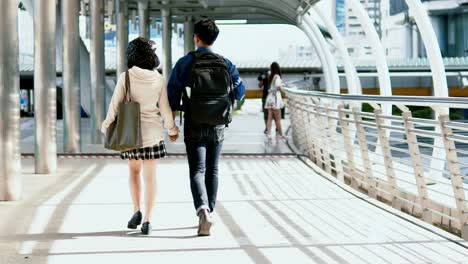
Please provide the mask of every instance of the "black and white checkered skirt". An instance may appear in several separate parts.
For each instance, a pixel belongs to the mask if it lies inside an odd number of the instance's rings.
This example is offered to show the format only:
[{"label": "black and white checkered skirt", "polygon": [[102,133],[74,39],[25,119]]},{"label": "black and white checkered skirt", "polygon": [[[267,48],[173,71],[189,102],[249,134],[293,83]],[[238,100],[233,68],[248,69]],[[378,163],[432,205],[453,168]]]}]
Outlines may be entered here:
[{"label": "black and white checkered skirt", "polygon": [[165,146],[164,141],[160,141],[160,143],[151,147],[147,147],[136,149],[121,152],[119,156],[123,159],[136,160],[146,160],[157,159],[165,157],[167,154]]}]

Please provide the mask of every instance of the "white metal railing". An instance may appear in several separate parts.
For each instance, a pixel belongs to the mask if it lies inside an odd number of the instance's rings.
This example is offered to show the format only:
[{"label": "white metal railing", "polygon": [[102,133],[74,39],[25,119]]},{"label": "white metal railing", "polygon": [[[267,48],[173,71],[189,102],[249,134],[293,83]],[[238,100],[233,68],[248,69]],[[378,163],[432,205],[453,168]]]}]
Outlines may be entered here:
[{"label": "white metal railing", "polygon": [[[313,91],[300,90],[289,85],[285,90],[291,117],[292,139],[299,151],[308,156],[312,161],[329,174],[376,199],[389,203],[395,208],[421,218],[425,221],[443,228],[468,240],[468,213],[467,208],[468,176],[468,124],[461,120],[450,120],[446,108],[468,109],[468,99],[406,96],[386,96],[331,94]],[[427,106],[433,109],[436,119],[414,118],[410,110],[411,106]],[[382,114],[382,104],[393,104],[401,110],[401,115],[396,114],[389,116]],[[371,106],[372,112],[360,110],[365,102]],[[433,153],[445,153],[442,155],[433,155]]]}]

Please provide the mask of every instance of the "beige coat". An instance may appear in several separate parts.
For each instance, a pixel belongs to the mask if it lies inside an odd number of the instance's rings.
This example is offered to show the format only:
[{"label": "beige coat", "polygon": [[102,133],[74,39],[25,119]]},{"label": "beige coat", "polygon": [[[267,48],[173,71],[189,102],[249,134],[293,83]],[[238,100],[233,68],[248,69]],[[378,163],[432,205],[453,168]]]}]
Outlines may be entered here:
[{"label": "beige coat", "polygon": [[[133,66],[129,71],[130,81],[130,95],[132,100],[140,103],[141,115],[142,142],[144,147],[149,147],[157,144],[164,139],[164,127],[168,129],[170,135],[174,135],[178,133],[178,129],[174,122],[172,115],[172,111],[169,104],[167,96],[166,82],[160,73],[156,70],[152,71]],[[121,73],[119,77],[110,103],[106,118],[102,124],[101,130],[104,134],[110,124],[114,121],[118,112],[119,104],[124,100],[125,88],[125,73]],[[164,121],[164,126],[162,125],[161,116]]]}]

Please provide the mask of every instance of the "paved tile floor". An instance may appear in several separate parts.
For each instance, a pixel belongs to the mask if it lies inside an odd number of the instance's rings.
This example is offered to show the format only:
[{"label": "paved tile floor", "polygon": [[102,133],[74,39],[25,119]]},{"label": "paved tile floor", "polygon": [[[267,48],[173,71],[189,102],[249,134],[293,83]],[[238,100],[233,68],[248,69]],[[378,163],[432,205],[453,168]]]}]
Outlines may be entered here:
[{"label": "paved tile floor", "polygon": [[[223,157],[220,166],[220,181],[219,202],[214,215],[215,223],[212,237],[195,237],[197,220],[191,200],[186,159],[180,158],[166,158],[160,161],[158,169],[158,197],[153,219],[153,233],[149,236],[143,236],[136,231],[126,229],[126,223],[131,214],[132,207],[128,191],[126,162],[118,159],[59,159],[60,167],[55,175],[33,175],[33,159],[23,159],[24,181],[24,197],[22,201],[0,203],[0,263],[67,264],[80,263],[468,263],[468,250],[431,231],[433,228],[416,220],[423,228],[374,206],[318,175],[298,159],[293,157],[285,158],[235,158]],[[457,238],[442,232],[444,236],[462,242]]]}]

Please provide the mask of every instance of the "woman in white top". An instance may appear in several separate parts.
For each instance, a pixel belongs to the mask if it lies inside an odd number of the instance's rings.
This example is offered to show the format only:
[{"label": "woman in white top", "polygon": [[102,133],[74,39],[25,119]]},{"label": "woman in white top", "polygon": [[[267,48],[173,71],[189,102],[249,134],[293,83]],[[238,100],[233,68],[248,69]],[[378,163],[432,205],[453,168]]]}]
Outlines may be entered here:
[{"label": "woman in white top", "polygon": [[[164,127],[166,128],[172,140],[176,140],[180,131],[174,122],[171,109],[168,102],[166,87],[166,82],[160,73],[155,69],[159,64],[159,60],[155,52],[155,43],[145,38],[139,37],[129,43],[127,51],[127,63],[130,81],[130,96],[132,100],[140,104],[141,118],[141,124],[142,148],[121,152],[121,159],[128,159],[130,177],[129,182],[134,208],[134,213],[128,224],[128,228],[135,229],[143,222],[141,229],[143,234],[149,234],[151,230],[150,219],[156,192],[156,160],[165,156],[166,152],[164,141]],[[108,111],[107,116],[102,125],[101,131],[105,133],[110,124],[115,121],[119,105],[124,100],[125,88],[125,73],[120,73]],[[143,220],[140,208],[141,179],[140,174],[143,168],[143,173],[145,196],[145,216]],[[164,126],[161,121],[161,115],[164,120]]]},{"label": "woman in white top", "polygon": [[284,106],[281,94],[281,89],[285,86],[281,78],[281,70],[279,65],[277,62],[273,62],[270,67],[270,74],[268,78],[269,84],[269,88],[268,93],[265,104],[265,109],[268,109],[267,129],[267,133],[268,139],[271,139],[271,132],[272,122],[274,118],[278,134],[277,137],[284,139],[286,138],[283,133],[281,123],[281,110]]}]

